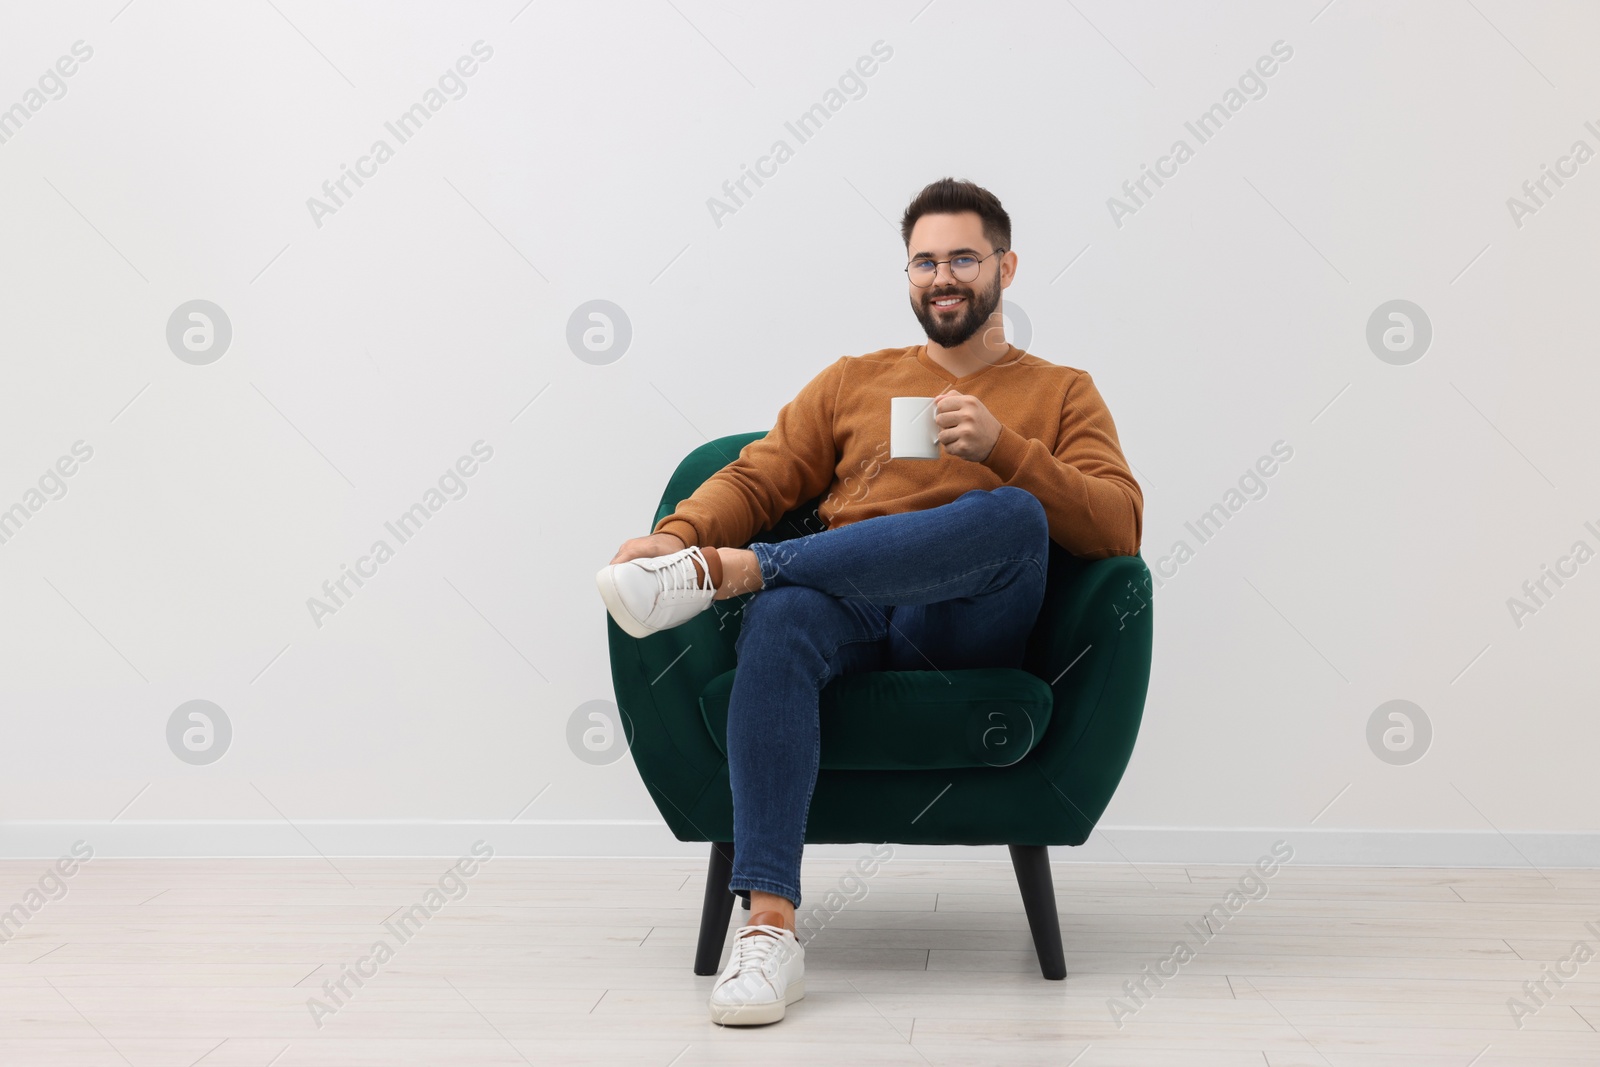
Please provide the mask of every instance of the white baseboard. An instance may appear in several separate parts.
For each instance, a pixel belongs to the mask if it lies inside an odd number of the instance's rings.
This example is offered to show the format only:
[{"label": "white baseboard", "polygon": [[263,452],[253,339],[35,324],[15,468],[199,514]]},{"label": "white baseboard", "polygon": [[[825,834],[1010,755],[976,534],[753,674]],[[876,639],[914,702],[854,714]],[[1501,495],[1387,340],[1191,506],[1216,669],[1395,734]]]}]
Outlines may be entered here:
[{"label": "white baseboard", "polygon": [[[677,841],[660,820],[527,820],[513,821],[301,821],[292,825],[280,820],[121,820],[110,822],[51,820],[0,822],[0,859],[51,858],[64,854],[79,838],[89,844],[97,857],[360,857],[460,856],[479,838],[488,842],[501,857],[663,857],[704,860],[705,844]],[[1550,868],[1600,868],[1600,832],[1516,832],[1432,830],[1399,831],[1290,828],[1209,829],[1176,827],[1104,826],[1081,847],[1051,849],[1055,862],[1223,864],[1253,864],[1280,839],[1293,847],[1296,865]],[[900,846],[896,855],[917,859],[1006,861],[1004,846]],[[806,855],[819,858],[854,858],[862,852],[861,845],[812,845]]]}]

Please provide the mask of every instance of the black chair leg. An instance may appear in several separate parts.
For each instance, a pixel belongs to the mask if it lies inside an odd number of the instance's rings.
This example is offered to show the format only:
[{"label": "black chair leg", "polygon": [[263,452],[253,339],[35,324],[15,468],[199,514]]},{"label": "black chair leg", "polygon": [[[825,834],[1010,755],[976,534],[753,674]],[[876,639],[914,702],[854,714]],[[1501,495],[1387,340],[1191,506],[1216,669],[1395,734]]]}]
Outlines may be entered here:
[{"label": "black chair leg", "polygon": [[1063,980],[1066,976],[1066,967],[1047,848],[1042,845],[1008,845],[1043,976],[1047,980]]},{"label": "black chair leg", "polygon": [[731,843],[713,842],[711,847],[694,970],[696,975],[712,975],[718,973],[718,966],[727,935],[735,895],[728,888],[733,862],[733,847]]}]

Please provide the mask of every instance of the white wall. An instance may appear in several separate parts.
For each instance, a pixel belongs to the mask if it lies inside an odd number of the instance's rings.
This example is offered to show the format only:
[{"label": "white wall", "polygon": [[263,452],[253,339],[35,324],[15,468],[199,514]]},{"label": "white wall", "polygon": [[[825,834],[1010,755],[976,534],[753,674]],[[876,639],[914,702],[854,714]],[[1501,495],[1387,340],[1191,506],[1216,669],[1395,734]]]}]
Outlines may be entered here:
[{"label": "white wall", "polygon": [[[0,147],[0,508],[18,502],[80,440],[94,453],[0,548],[1,851],[52,855],[81,835],[105,853],[445,852],[491,829],[504,852],[676,852],[628,759],[592,767],[568,746],[568,721],[583,703],[612,698],[595,571],[625,538],[645,533],[672,466],[706,437],[764,428],[804,381],[836,357],[921,340],[906,303],[896,219],[918,187],[947,173],[989,186],[1011,211],[1021,272],[1008,294],[1014,337],[1043,358],[1092,370],[1146,492],[1144,557],[1157,568],[1180,539],[1197,550],[1158,590],[1155,670],[1139,750],[1087,857],[1255,858],[1258,837],[1291,834],[1305,856],[1370,861],[1597,862],[1596,561],[1518,626],[1506,602],[1579,540],[1600,550],[1592,310],[1600,161],[1589,161],[1535,212],[1515,219],[1506,201],[1581,142],[1600,150],[1595,8],[1581,3],[1188,3],[715,5],[696,0],[598,5],[104,2],[8,8],[0,25],[0,108],[14,105],[79,40],[93,53]],[[1389,699],[1415,701],[1433,725],[1426,758],[1394,767],[1368,748],[1368,718]],[[177,359],[165,336],[173,311],[197,298],[218,304],[233,328],[227,352],[204,366]],[[1434,336],[1421,360],[1393,366],[1368,348],[1368,317],[1395,298],[1423,308]],[[222,759],[194,767],[168,748],[169,717],[197,698],[223,708],[233,733]],[[596,298],[623,308],[633,336],[620,360],[592,365],[568,347],[569,317]],[[383,528],[481,440],[494,453],[408,544]],[[1185,529],[1280,440],[1294,453],[1208,544]],[[1293,53],[1206,144],[1185,128],[1280,40]],[[879,41],[893,54],[806,144],[785,129]],[[493,53],[404,145],[385,128],[481,40]],[[306,602],[381,537],[397,552],[320,627]],[[1181,137],[1195,152],[1136,212],[1114,220],[1107,201]],[[715,220],[707,202],[781,137],[795,152],[734,214]],[[396,151],[336,212],[315,219],[306,202],[383,137]]]}]

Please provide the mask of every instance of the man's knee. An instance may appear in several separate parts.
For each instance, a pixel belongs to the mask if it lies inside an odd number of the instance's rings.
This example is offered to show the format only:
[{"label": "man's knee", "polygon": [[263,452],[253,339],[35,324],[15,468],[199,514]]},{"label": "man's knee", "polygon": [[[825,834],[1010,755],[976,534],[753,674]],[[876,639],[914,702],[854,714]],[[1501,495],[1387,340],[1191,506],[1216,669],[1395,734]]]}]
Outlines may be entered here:
[{"label": "man's knee", "polygon": [[745,609],[747,620],[770,620],[786,618],[831,598],[826,594],[807,586],[795,585],[780,585],[761,589],[754,594]]},{"label": "man's knee", "polygon": [[991,496],[1015,510],[1019,517],[1027,518],[1040,523],[1046,522],[1047,517],[1042,502],[1030,491],[1019,486],[1003,485],[989,491]]},{"label": "man's knee", "polygon": [[736,653],[753,634],[764,638],[777,634],[800,633],[809,621],[822,618],[831,596],[809,587],[788,585],[767,588],[757,591],[745,606],[740,635],[736,642]]},{"label": "man's knee", "polygon": [[1022,536],[1025,544],[1044,550],[1049,537],[1049,526],[1047,514],[1042,503],[1032,492],[1017,486],[1001,486],[988,492],[992,499],[1004,512],[1004,527]]}]

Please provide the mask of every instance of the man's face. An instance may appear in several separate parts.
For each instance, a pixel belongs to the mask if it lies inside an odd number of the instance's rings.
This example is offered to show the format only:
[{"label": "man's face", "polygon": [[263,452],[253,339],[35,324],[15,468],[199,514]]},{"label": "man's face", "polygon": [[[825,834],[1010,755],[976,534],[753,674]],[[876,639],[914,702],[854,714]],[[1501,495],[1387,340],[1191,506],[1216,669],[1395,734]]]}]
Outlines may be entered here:
[{"label": "man's face", "polygon": [[[960,346],[986,325],[1000,304],[1003,285],[1002,255],[988,255],[996,249],[982,234],[981,218],[973,211],[956,214],[931,214],[922,216],[912,228],[908,260],[925,256],[942,261],[964,253],[984,258],[978,276],[969,283],[955,279],[948,263],[940,265],[932,283],[924,288],[908,282],[912,309],[929,340],[945,348]],[[943,307],[939,305],[954,298],[955,302]]]}]

